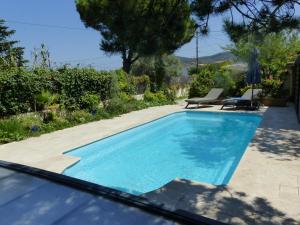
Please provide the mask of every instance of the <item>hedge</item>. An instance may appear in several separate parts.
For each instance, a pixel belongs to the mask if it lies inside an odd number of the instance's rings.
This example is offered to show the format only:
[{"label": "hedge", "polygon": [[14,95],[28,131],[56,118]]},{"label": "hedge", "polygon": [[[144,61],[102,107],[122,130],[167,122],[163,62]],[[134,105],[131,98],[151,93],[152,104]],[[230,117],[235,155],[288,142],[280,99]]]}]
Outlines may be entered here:
[{"label": "hedge", "polygon": [[71,102],[79,105],[82,96],[87,93],[96,94],[103,101],[110,98],[112,82],[113,72],[100,72],[93,69],[82,69],[78,68],[70,69],[65,68],[60,70],[40,70],[30,71],[23,69],[19,69],[0,71],[0,116],[5,116],[34,111],[35,109],[36,96],[44,90],[49,91],[54,94],[59,94],[62,98],[62,102]]}]

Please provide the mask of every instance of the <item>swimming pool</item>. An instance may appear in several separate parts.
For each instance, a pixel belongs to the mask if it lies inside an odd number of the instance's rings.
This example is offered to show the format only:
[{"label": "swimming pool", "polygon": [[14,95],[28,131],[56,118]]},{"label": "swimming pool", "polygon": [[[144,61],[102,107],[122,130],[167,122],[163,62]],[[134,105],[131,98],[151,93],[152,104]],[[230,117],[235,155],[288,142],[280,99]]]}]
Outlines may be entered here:
[{"label": "swimming pool", "polygon": [[217,185],[227,184],[234,172],[261,119],[259,115],[240,113],[228,113],[196,112],[191,111],[175,113],[167,116],[87,145],[68,152],[66,154],[82,158],[79,162],[65,170],[63,174],[137,195],[157,189],[176,178],[182,178]]}]

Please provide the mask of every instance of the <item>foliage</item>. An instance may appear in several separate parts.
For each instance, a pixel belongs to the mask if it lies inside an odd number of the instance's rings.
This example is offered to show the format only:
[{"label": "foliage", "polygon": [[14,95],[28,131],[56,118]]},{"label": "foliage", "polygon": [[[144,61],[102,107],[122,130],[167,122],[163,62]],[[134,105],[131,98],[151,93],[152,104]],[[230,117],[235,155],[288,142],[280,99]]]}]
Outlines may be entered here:
[{"label": "foliage", "polygon": [[[107,72],[99,72],[93,69],[82,69],[76,68],[74,69],[65,69],[57,71],[40,69],[32,71],[21,69],[13,69],[4,71],[0,71],[0,116],[11,115],[35,110],[35,105],[36,101],[42,108],[49,105],[48,99],[58,95],[59,95],[58,100],[62,107],[71,110],[79,109],[83,96],[88,93],[97,95],[101,101],[105,101],[111,97],[111,85],[113,73]],[[55,93],[52,97],[50,93]],[[44,89],[44,93],[40,92]]]},{"label": "foliage", "polygon": [[174,78],[179,77],[182,73],[182,65],[180,61],[176,56],[172,55],[158,55],[150,57],[145,57],[141,58],[134,63],[132,69],[132,74],[136,76],[140,76],[144,74],[149,75],[151,82],[151,91],[157,91],[162,89],[164,85],[169,86]]},{"label": "foliage", "polygon": [[[191,3],[192,10],[198,19],[198,23],[203,33],[207,33],[208,29],[209,19],[213,16],[224,14],[229,14],[230,17],[226,19],[226,31],[229,33],[233,40],[242,34],[258,33],[262,34],[263,33],[278,32],[288,28],[299,28],[300,22],[300,18],[296,16],[295,11],[296,6],[299,5],[299,1],[289,0],[281,1],[273,0],[275,1],[265,0],[225,0],[221,1],[217,0],[193,0]],[[243,16],[241,22],[235,22],[237,15]]]},{"label": "foliage", "polygon": [[71,98],[76,104],[80,104],[81,98],[85,93],[92,93],[98,95],[101,101],[104,101],[110,98],[110,91],[112,76],[109,72],[99,72],[94,69],[90,68],[74,68],[70,69],[62,69],[59,79],[61,84],[61,93],[67,98]]},{"label": "foliage", "polygon": [[163,91],[158,91],[160,92],[153,93],[149,91],[146,91],[144,95],[144,99],[147,103],[148,102],[156,104],[165,104],[169,102],[170,102],[170,101],[164,93]]},{"label": "foliage", "polygon": [[135,87],[134,82],[132,77],[127,74],[127,73],[122,70],[117,70],[115,72],[117,76],[119,90],[120,92],[124,92],[128,94],[134,94],[135,92]]},{"label": "foliage", "polygon": [[51,105],[57,101],[58,96],[51,93],[50,91],[46,90],[47,91],[43,91],[40,93],[35,97],[36,101],[37,107],[41,108],[42,110],[47,109],[48,109],[50,105]]},{"label": "foliage", "polygon": [[137,94],[141,94],[148,90],[149,90],[150,86],[150,80],[149,76],[145,75],[141,75],[139,76],[134,76],[133,79],[135,87],[135,93]]},{"label": "foliage", "polygon": [[100,100],[98,95],[86,93],[81,97],[80,101],[80,105],[82,109],[86,109],[90,111],[97,109],[99,105]]},{"label": "foliage", "polygon": [[[282,97],[282,89],[283,83],[281,80],[271,79],[263,79],[261,83],[260,84],[256,84],[254,88],[261,88],[262,90],[261,98],[262,97],[271,97],[278,98]],[[252,86],[251,85],[247,85],[240,89],[241,94],[245,93],[248,90],[252,88]]]},{"label": "foliage", "polygon": [[32,54],[33,58],[33,68],[46,69],[50,69],[51,67],[50,53],[48,49],[45,44],[41,44],[41,47],[39,48],[35,48]]},{"label": "foliage", "polygon": [[24,70],[12,69],[14,70],[0,71],[0,115],[10,115],[24,112],[33,111],[35,102],[36,95],[40,93],[40,90],[43,90],[43,83],[41,78],[35,74]]},{"label": "foliage", "polygon": [[140,57],[165,53],[172,53],[181,46],[190,41],[193,36],[195,28],[194,22],[190,16],[190,8],[188,0],[181,0],[177,1],[171,0],[159,1],[143,0],[130,0],[126,1],[120,0],[115,1],[99,0],[77,0],[76,5],[81,19],[87,27],[91,27],[100,32],[102,37],[101,46],[102,50],[110,54],[121,54],[123,61],[123,69],[129,74],[132,64]]},{"label": "foliage", "polygon": [[176,98],[176,89],[172,87],[168,88],[165,88],[163,91],[164,94],[168,100],[169,101],[172,103],[175,102]]},{"label": "foliage", "polygon": [[16,118],[13,118],[9,120],[4,120],[0,121],[0,143],[7,143],[13,141],[17,141],[21,140],[25,137],[26,133],[26,131]]},{"label": "foliage", "polygon": [[87,112],[88,111],[80,110],[79,111],[75,111],[71,112],[67,115],[67,119],[70,123],[75,124],[80,124],[92,121],[93,116],[92,114]]},{"label": "foliage", "polygon": [[110,100],[106,109],[106,110],[110,115],[115,116],[125,113],[146,108],[150,106],[152,105],[148,105],[143,101],[141,101],[133,99],[128,100],[128,98],[124,103],[124,99],[118,98],[114,98]]},{"label": "foliage", "polygon": [[208,70],[214,72],[225,68],[231,64],[230,62],[225,61],[223,62],[219,62],[208,64],[203,65],[198,68],[194,66],[189,68],[188,74],[191,75],[197,74],[198,73],[202,71],[200,70]]},{"label": "foliage", "polygon": [[107,108],[98,108],[95,114],[93,114],[86,110],[77,110],[64,113],[59,113],[51,112],[50,118],[45,120],[40,113],[31,114],[33,113],[15,116],[5,119],[0,120],[0,144],[21,140],[27,137],[40,135],[41,134],[50,132],[85,123],[102,119],[105,119],[120,115],[120,114],[127,113],[131,111],[143,109],[152,106],[167,104],[172,103],[162,92],[153,94],[155,96],[152,102],[139,101],[132,98],[124,92],[120,96],[120,98],[115,98],[108,100]]},{"label": "foliage", "polygon": [[15,34],[16,30],[9,30],[9,28],[3,24],[6,22],[0,18],[0,69],[6,69],[12,67],[20,67],[24,66],[27,61],[25,60],[23,56],[24,52],[24,48],[16,46],[19,42],[14,40],[9,40],[10,37]]},{"label": "foliage", "polygon": [[259,61],[263,79],[264,78],[269,78],[280,79],[280,77],[286,69],[289,62],[293,61],[296,55],[300,50],[300,40],[297,33],[282,32],[277,34],[271,33],[266,35],[263,40],[256,40],[254,36],[250,36],[246,38],[241,39],[239,42],[228,47],[229,50],[240,59],[246,62],[249,62],[250,53],[255,46],[259,52],[258,61]]},{"label": "foliage", "polygon": [[235,95],[236,90],[236,86],[237,80],[235,80],[233,75],[230,70],[225,69],[221,69],[221,70],[215,72],[213,80],[214,80],[214,87],[219,88],[223,88],[224,90],[223,95],[226,96],[231,96]]},{"label": "foliage", "polygon": [[242,76],[241,72],[234,71],[230,66],[230,62],[222,62],[220,63],[208,64],[204,65],[199,68],[194,67],[190,68],[189,73],[192,77],[192,81],[190,87],[189,93],[189,97],[202,97],[206,95],[212,87],[219,88],[224,88],[223,96],[231,96],[238,95],[241,87],[245,84],[244,80],[244,76]]},{"label": "foliage", "polygon": [[213,77],[214,73],[215,72],[210,69],[211,66],[208,66],[201,68],[199,72],[197,74],[193,74],[192,77],[192,82],[190,86],[189,92],[189,96],[190,98],[195,97],[201,97],[205,96],[214,85]]},{"label": "foliage", "polygon": [[266,79],[262,80],[261,86],[263,90],[263,94],[262,92],[263,97],[272,97],[276,98],[281,97],[282,86],[283,82],[281,80],[271,79]]}]

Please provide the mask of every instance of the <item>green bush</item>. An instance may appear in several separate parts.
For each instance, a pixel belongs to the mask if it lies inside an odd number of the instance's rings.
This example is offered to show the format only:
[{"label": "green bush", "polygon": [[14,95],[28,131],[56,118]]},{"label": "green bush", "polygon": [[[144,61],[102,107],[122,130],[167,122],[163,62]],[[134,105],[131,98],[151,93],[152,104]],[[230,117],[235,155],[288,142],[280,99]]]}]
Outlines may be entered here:
[{"label": "green bush", "polygon": [[[85,68],[74,68],[72,69],[64,68],[56,71],[52,70],[44,70],[39,69],[32,71],[28,71],[24,69],[16,69],[0,71],[0,116],[12,115],[27,112],[34,111],[36,100],[42,105],[47,104],[47,94],[49,98],[49,93],[60,94],[59,99],[62,107],[71,110],[78,109],[81,103],[81,97],[87,93],[92,93],[98,95],[101,101],[105,101],[111,97],[111,85],[113,73],[111,72],[100,72],[93,69]],[[44,89],[44,93],[40,92]]]},{"label": "green bush", "polygon": [[201,70],[199,70],[201,71],[197,74],[192,75],[192,82],[190,86],[189,92],[189,96],[190,98],[195,97],[201,97],[205,96],[214,85],[213,74],[214,73],[210,70],[206,68]]},{"label": "green bush", "polygon": [[167,103],[169,102],[167,97],[164,93],[163,91],[158,91],[160,92],[153,93],[149,91],[146,91],[144,95],[144,101],[152,103],[159,104]]},{"label": "green bush", "polygon": [[174,102],[176,99],[176,89],[174,88],[167,88],[163,90],[164,94],[166,97],[170,102]]},{"label": "green bush", "polygon": [[265,97],[274,97],[276,98],[281,97],[282,87],[283,82],[281,80],[275,79],[265,79],[261,81],[261,86],[263,90],[262,96],[263,95]]},{"label": "green bush", "polygon": [[74,105],[80,105],[81,97],[87,93],[92,93],[100,96],[101,101],[104,101],[110,98],[111,91],[112,73],[106,72],[99,72],[93,69],[87,68],[76,68],[68,69],[64,68],[66,69],[61,70],[60,78],[61,88],[61,92],[64,96],[65,99],[70,98],[74,101]]},{"label": "green bush", "polygon": [[129,112],[128,111],[125,103],[119,98],[114,98],[110,100],[109,99],[107,106],[106,105],[106,110],[109,114],[114,115],[119,115],[125,113]]},{"label": "green bush", "polygon": [[236,89],[236,82],[233,77],[231,72],[230,71],[225,69],[221,69],[215,73],[213,78],[214,80],[214,87],[219,88],[223,88],[224,90],[223,95],[226,96],[231,96],[235,95]]},{"label": "green bush", "polygon": [[49,92],[51,91],[43,91],[37,95],[35,96],[36,100],[37,108],[42,110],[47,109],[48,109],[48,107],[56,102],[58,98],[58,96],[51,93]]},{"label": "green bush", "polygon": [[122,70],[116,70],[115,72],[117,77],[119,90],[120,92],[124,92],[128,94],[135,94],[135,86],[134,82],[133,77],[129,75],[125,72]]},{"label": "green bush", "polygon": [[142,76],[135,76],[133,77],[134,81],[135,89],[136,94],[141,94],[150,89],[150,80],[149,76],[145,75],[140,75]]},{"label": "green bush", "polygon": [[93,120],[93,116],[92,114],[87,112],[83,110],[78,110],[80,111],[75,111],[68,114],[66,119],[71,123],[74,124],[80,124],[92,121]]},{"label": "green bush", "polygon": [[123,92],[119,93],[119,95],[120,101],[121,99],[124,103],[129,102],[134,100],[133,96],[128,94],[124,92]]},{"label": "green bush", "polygon": [[28,132],[29,131],[25,129],[18,120],[17,118],[12,118],[10,119],[1,120],[0,123],[0,143],[6,143],[14,141],[18,141],[24,139]]},{"label": "green bush", "polygon": [[43,88],[42,79],[35,74],[24,70],[10,70],[0,71],[0,116],[11,115],[31,111],[34,109],[35,97]]},{"label": "green bush", "polygon": [[97,109],[99,105],[100,99],[97,95],[93,94],[89,94],[87,93],[83,95],[80,100],[80,104],[82,109],[86,109],[90,111]]}]

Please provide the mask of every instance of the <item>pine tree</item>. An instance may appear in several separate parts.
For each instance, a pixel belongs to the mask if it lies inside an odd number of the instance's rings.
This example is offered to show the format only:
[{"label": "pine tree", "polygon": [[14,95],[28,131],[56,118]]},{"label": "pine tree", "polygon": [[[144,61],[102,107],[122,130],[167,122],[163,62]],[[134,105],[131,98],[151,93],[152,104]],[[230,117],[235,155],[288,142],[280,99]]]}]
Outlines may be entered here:
[{"label": "pine tree", "polygon": [[19,47],[16,45],[20,42],[19,41],[13,40],[10,39],[12,35],[14,35],[16,31],[10,29],[5,25],[5,21],[2,19],[0,19],[0,68],[20,67],[24,66],[27,61],[23,58],[24,53],[24,49],[23,47]]}]

